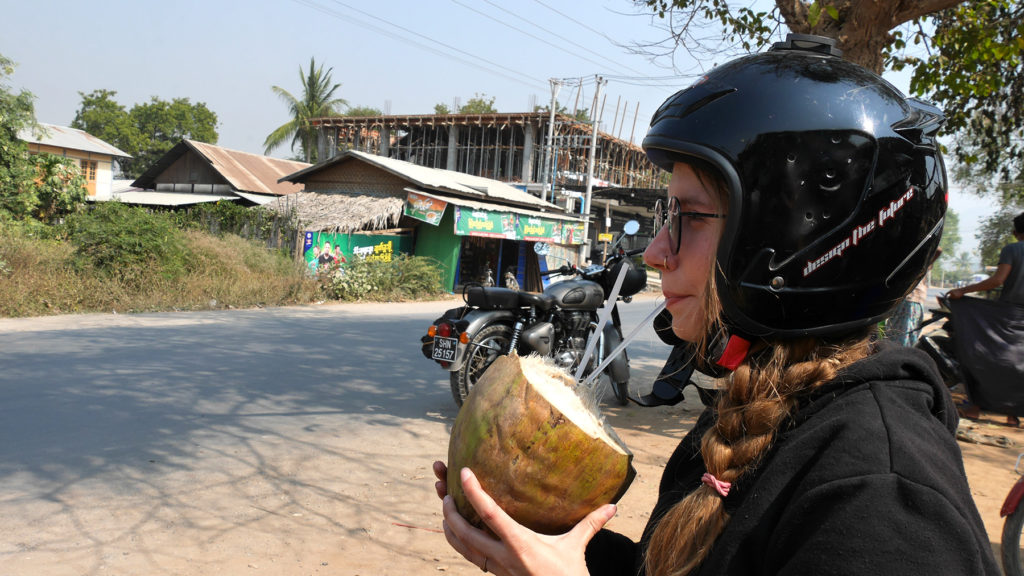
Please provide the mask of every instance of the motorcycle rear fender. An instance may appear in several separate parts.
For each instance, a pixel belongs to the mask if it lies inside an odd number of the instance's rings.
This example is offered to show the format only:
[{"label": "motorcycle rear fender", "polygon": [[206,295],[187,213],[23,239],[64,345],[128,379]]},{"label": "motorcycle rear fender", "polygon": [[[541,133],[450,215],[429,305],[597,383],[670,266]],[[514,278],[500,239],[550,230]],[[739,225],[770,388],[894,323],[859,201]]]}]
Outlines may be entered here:
[{"label": "motorcycle rear fender", "polygon": [[1016,511],[1024,495],[1024,476],[1022,476],[1011,489],[1004,502],[1000,510],[1000,517],[1006,517]]},{"label": "motorcycle rear fender", "polygon": [[[461,332],[467,333],[471,342],[473,337],[485,327],[497,323],[512,325],[516,317],[515,313],[509,310],[483,310],[473,309],[466,313],[460,322],[466,326]],[[456,349],[456,357],[446,370],[453,372],[462,368],[468,355],[469,344],[459,343]]]},{"label": "motorcycle rear fender", "polygon": [[[456,322],[463,314],[466,307],[463,306],[447,310],[443,315],[432,322],[432,325],[435,326],[446,320]],[[432,360],[433,341],[433,337],[428,334],[421,337],[421,351],[428,360]]]},{"label": "motorcycle rear fender", "polygon": [[[624,383],[629,381],[629,363],[627,354],[625,350],[604,369],[614,383]],[[622,341],[617,328],[611,322],[605,325],[603,332],[604,336],[603,341],[603,357],[607,358],[619,345]]]}]

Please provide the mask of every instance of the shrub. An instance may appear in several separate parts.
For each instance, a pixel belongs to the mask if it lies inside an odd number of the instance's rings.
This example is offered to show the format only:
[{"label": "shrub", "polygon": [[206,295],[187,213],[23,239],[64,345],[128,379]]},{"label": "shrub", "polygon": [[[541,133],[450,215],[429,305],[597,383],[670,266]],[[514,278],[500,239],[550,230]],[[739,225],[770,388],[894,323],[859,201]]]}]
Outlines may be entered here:
[{"label": "shrub", "polygon": [[390,262],[382,262],[358,258],[353,258],[346,264],[322,274],[329,294],[341,300],[360,300],[397,301],[435,296],[442,293],[441,274],[434,260],[423,257],[399,255]]},{"label": "shrub", "polygon": [[172,217],[165,213],[151,212],[143,208],[132,207],[116,202],[104,202],[95,206],[88,212],[73,215],[68,218],[66,226],[68,237],[74,246],[79,266],[91,265],[112,277],[130,284],[140,284],[154,275],[169,279],[179,278],[185,271],[186,255],[183,233],[178,230]]}]

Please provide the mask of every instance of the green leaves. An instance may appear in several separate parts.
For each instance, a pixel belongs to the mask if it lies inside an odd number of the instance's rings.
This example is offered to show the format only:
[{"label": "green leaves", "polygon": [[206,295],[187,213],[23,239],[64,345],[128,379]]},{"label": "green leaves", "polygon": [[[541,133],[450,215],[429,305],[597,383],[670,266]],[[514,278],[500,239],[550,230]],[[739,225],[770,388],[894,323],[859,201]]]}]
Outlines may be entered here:
[{"label": "green leaves", "polygon": [[266,155],[290,139],[292,152],[298,146],[302,152],[306,162],[314,163],[319,160],[316,144],[316,132],[312,124],[314,118],[341,116],[341,109],[348,106],[347,100],[334,97],[341,84],[332,84],[331,75],[333,67],[324,72],[323,66],[315,66],[315,59],[311,58],[308,73],[303,73],[301,66],[299,72],[303,93],[301,98],[297,98],[285,89],[275,85],[270,88],[288,105],[292,119],[276,129],[265,139],[264,146]]},{"label": "green leaves", "polygon": [[947,133],[955,133],[950,150],[960,163],[957,171],[958,179],[968,182],[978,191],[987,193],[1008,185],[1012,188],[1008,197],[1024,198],[1024,160],[1024,47],[1024,8],[1018,0],[972,0],[936,14],[920,23],[922,29],[933,29],[932,35],[916,34],[931,49],[927,56],[918,58],[892,56],[893,67],[912,66],[911,91],[937,102],[947,113]]},{"label": "green leaves", "polygon": [[32,94],[26,91],[12,93],[4,80],[14,72],[14,63],[0,54],[0,216],[22,221],[36,220],[48,222],[58,217],[78,210],[84,202],[86,193],[85,181],[75,160],[47,154],[30,155],[27,145],[19,137],[19,132],[26,129],[40,130],[35,118]]},{"label": "green leaves", "polygon": [[87,94],[80,92],[82,103],[72,123],[72,127],[83,130],[115,146],[134,157],[119,161],[124,176],[135,179],[182,139],[188,139],[215,144],[219,138],[216,129],[217,115],[206,107],[204,103],[192,104],[188,98],[176,98],[166,101],[154,96],[149,102],[135,105],[128,112],[122,105],[115,101],[116,91],[101,89]]}]

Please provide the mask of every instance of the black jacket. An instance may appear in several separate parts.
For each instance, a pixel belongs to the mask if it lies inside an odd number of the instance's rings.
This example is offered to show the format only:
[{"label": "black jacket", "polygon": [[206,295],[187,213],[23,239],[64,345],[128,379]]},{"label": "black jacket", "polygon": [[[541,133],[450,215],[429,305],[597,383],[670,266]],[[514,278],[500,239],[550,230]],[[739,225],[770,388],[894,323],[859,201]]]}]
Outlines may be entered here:
[{"label": "black jacket", "polygon": [[[931,360],[918,350],[889,346],[844,370],[839,377],[803,400],[791,423],[779,435],[760,466],[737,481],[724,503],[731,519],[696,574],[704,575],[845,574],[880,575],[999,574],[986,533],[970,493],[955,435],[958,419],[952,401]],[[674,504],[699,486],[705,469],[699,450],[701,436],[713,423],[713,413],[708,409],[675,451],[665,468],[656,505],[641,541],[645,544],[658,520]],[[603,529],[586,549],[590,574],[642,574],[642,545]]]}]

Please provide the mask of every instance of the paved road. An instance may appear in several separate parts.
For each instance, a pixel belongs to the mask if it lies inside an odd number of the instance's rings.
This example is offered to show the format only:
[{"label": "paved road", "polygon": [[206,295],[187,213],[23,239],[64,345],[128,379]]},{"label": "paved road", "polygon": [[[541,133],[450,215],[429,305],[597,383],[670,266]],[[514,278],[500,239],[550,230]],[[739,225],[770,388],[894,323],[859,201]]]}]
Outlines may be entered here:
[{"label": "paved road", "polygon": [[[393,523],[437,525],[435,506],[420,512],[430,495],[429,460],[445,457],[447,431],[456,412],[445,373],[420,355],[418,340],[428,323],[455,302],[393,305],[333,305],[246,310],[130,315],[89,315],[0,321],[0,546],[0,574],[178,574],[289,573],[383,574],[347,555],[375,538],[385,543],[399,573],[403,554],[427,557],[438,542],[419,550],[401,534],[369,534],[386,517]],[[668,351],[648,328],[630,350],[637,382],[650,382]],[[627,330],[652,309],[653,299],[641,299],[623,308]]]}]

